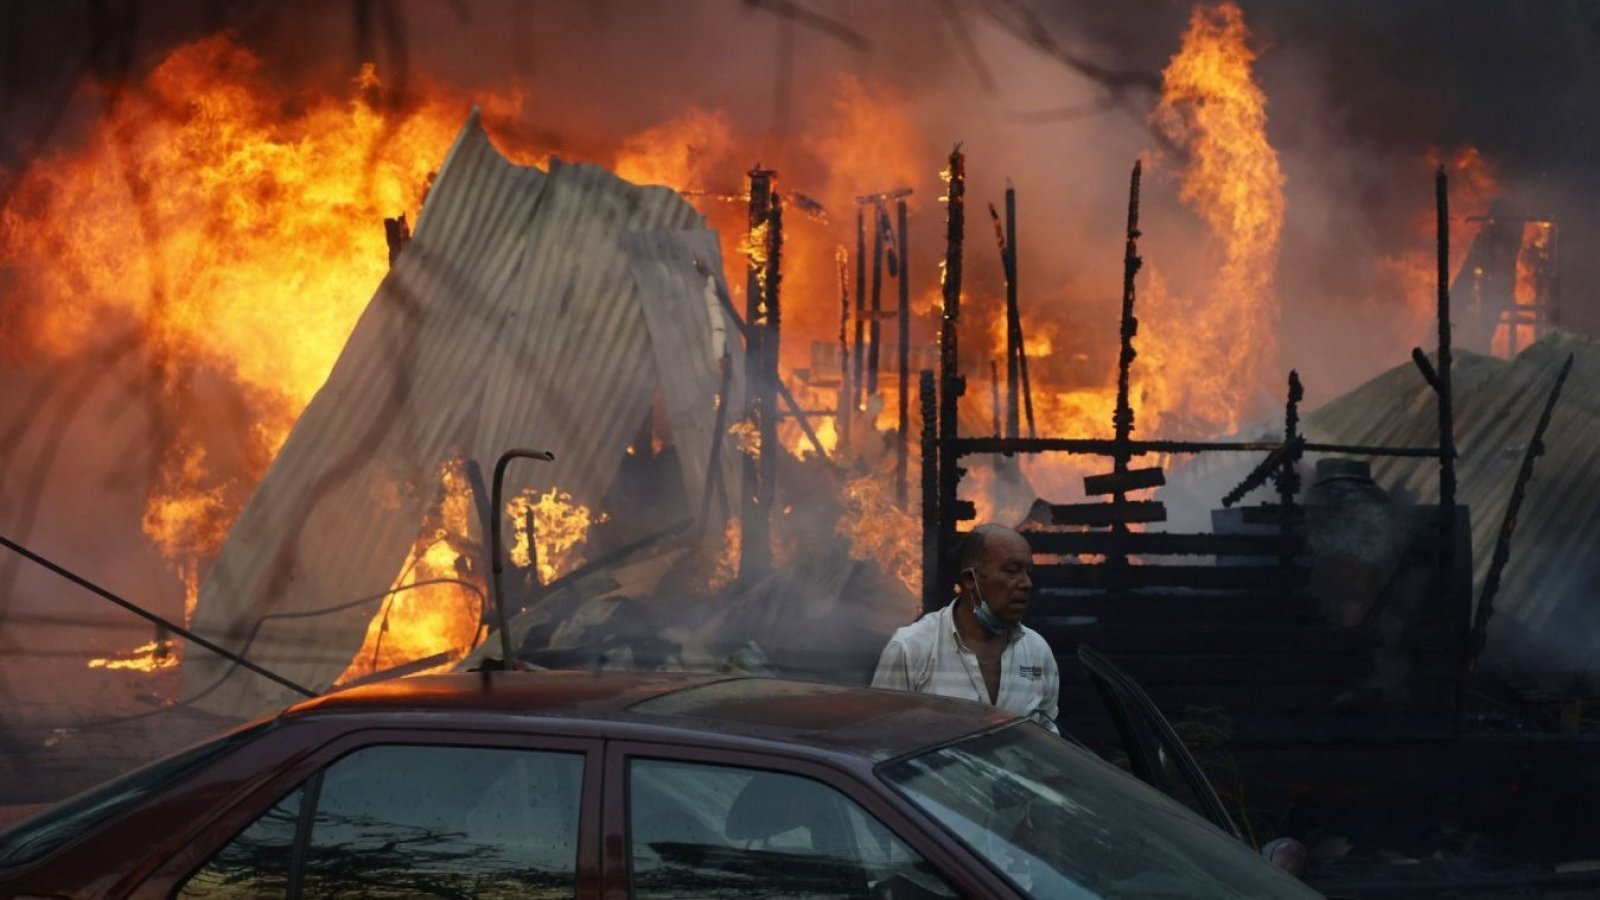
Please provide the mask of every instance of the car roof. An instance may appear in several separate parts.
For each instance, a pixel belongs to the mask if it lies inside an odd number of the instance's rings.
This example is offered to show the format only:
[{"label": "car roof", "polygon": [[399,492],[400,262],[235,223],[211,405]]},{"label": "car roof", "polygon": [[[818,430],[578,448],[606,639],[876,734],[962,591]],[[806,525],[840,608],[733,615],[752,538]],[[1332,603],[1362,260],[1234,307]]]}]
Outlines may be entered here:
[{"label": "car roof", "polygon": [[701,742],[721,736],[783,743],[878,760],[895,757],[1014,721],[1017,714],[974,703],[929,695],[760,677],[666,673],[631,673],[545,670],[534,672],[483,672],[418,676],[373,683],[307,700],[285,711],[283,718],[294,719],[334,714],[451,713],[477,718],[481,716],[558,719],[645,727],[669,739],[674,732]]}]

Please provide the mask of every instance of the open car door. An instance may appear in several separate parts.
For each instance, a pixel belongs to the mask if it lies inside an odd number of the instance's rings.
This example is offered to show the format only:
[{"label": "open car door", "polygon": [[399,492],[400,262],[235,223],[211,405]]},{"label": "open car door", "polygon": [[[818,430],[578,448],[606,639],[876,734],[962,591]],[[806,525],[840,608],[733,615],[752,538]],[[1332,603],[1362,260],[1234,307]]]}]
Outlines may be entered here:
[{"label": "open car door", "polygon": [[1135,776],[1178,801],[1225,831],[1243,840],[1244,836],[1229,816],[1211,784],[1168,722],[1139,685],[1094,648],[1080,643],[1077,654],[1103,699],[1119,733]]}]

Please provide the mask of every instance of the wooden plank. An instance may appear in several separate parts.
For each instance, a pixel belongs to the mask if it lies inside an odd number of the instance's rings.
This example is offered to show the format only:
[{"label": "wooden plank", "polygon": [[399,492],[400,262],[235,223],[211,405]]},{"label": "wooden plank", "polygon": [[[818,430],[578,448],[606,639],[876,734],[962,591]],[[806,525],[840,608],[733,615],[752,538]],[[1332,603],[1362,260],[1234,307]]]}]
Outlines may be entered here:
[{"label": "wooden plank", "polygon": [[[1282,549],[1280,536],[1275,534],[1217,533],[1181,534],[1154,532],[1132,532],[1125,534],[1074,531],[1070,532],[1024,531],[1035,554],[1066,555],[1086,554],[1105,555],[1117,553],[1155,555],[1254,556],[1277,557]],[[1298,551],[1303,541],[1295,537],[1290,551]]]},{"label": "wooden plank", "polygon": [[1134,501],[1119,504],[1110,503],[1050,504],[1052,524],[1060,526],[1071,526],[1104,527],[1119,523],[1126,524],[1162,522],[1166,520],[1166,511],[1163,503],[1156,501]]},{"label": "wooden plank", "polygon": [[1106,624],[1099,629],[1098,646],[1119,661],[1126,655],[1140,654],[1202,653],[1299,654],[1335,654],[1357,652],[1372,649],[1381,643],[1381,637],[1374,632],[1356,627],[1309,627],[1302,625],[1184,625],[1179,627],[1155,624],[1138,625]]},{"label": "wooden plank", "polygon": [[1241,519],[1245,524],[1268,525],[1278,525],[1285,522],[1292,525],[1303,523],[1305,519],[1305,511],[1303,507],[1284,507],[1272,505],[1240,507]]},{"label": "wooden plank", "polygon": [[[1171,684],[1156,686],[1144,686],[1151,700],[1168,719],[1180,719],[1190,709],[1222,709],[1231,714],[1250,713],[1276,714],[1318,712],[1327,711],[1345,687],[1339,684]],[[1063,687],[1060,698],[1061,708],[1081,707],[1100,700],[1092,687],[1072,685]]]},{"label": "wooden plank", "polygon": [[1201,590],[1223,590],[1280,589],[1289,593],[1304,588],[1309,582],[1309,570],[1296,567],[1268,566],[1197,566],[1080,564],[1036,566],[1033,579],[1037,587],[1109,590],[1151,587],[1183,587]]},{"label": "wooden plank", "polygon": [[1071,619],[1088,616],[1103,622],[1162,622],[1166,623],[1228,621],[1259,623],[1314,623],[1320,620],[1315,603],[1309,596],[1272,592],[1239,594],[1229,593],[1061,593],[1041,589],[1034,595],[1027,624],[1039,631],[1067,627]]},{"label": "wooden plank", "polygon": [[1234,684],[1238,685],[1291,684],[1323,684],[1354,685],[1373,674],[1374,664],[1369,654],[1317,655],[1284,655],[1265,657],[1252,654],[1173,654],[1123,657],[1116,661],[1122,669],[1148,691],[1164,685]]},{"label": "wooden plank", "polygon": [[1112,473],[1101,475],[1087,476],[1083,479],[1086,494],[1092,496],[1104,495],[1165,486],[1164,469],[1157,467],[1130,470],[1124,473]]}]

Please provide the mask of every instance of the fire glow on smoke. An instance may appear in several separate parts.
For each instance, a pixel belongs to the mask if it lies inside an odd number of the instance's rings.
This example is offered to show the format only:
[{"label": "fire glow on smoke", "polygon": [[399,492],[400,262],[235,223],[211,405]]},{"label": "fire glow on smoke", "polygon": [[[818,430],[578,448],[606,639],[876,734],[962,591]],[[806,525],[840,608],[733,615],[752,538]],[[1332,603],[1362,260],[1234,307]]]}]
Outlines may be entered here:
[{"label": "fire glow on smoke", "polygon": [[[405,103],[394,103],[372,67],[333,91],[298,90],[268,82],[252,54],[220,35],[176,49],[138,85],[124,85],[81,149],[37,162],[17,184],[0,216],[0,269],[16,272],[16,292],[0,351],[9,359],[77,359],[122,331],[134,334],[176,423],[156,459],[143,526],[192,595],[244,500],[327,373],[388,266],[381,220],[404,212],[414,223],[427,186],[473,102],[484,108],[489,125],[523,114],[519,91],[463,97],[414,73]],[[1179,50],[1163,74],[1163,94],[1151,120],[1182,158],[1150,159],[1152,171],[1175,176],[1179,196],[1203,224],[1217,262],[1211,283],[1173,286],[1153,263],[1139,281],[1142,328],[1133,376],[1139,435],[1215,436],[1236,427],[1280,389],[1273,279],[1285,211],[1282,171],[1266,135],[1267,100],[1253,78],[1249,33],[1237,6],[1197,6]],[[808,151],[827,166],[816,193],[834,214],[829,227],[789,216],[785,227],[783,372],[804,408],[830,407],[837,398],[796,378],[816,340],[838,345],[841,245],[853,249],[853,196],[914,184],[912,215],[942,217],[925,136],[892,86],[846,77],[817,87],[822,112],[805,135]],[[427,524],[347,677],[470,644],[479,632],[482,600],[465,584],[419,582],[450,578],[478,587],[459,477],[442,472],[444,501]],[[758,145],[724,110],[690,109],[671,120],[617,139],[606,164],[630,180],[710,193],[698,204],[721,234],[731,289],[742,302],[745,210],[734,200]],[[878,477],[843,487],[851,514],[839,526],[859,557],[875,558],[916,591],[919,530],[885,498],[887,482]],[[1052,384],[1042,366],[1033,370],[1034,406],[1040,435],[1098,436],[1110,433],[1114,369],[1101,386]],[[249,450],[241,461],[206,452],[209,423],[183,419],[185,384],[195,371],[232,383],[243,406]],[[555,492],[512,500],[511,522],[534,510],[542,580],[570,569],[592,514]],[[932,343],[938,315],[937,247],[918,248],[926,284],[913,280],[913,341]],[[962,322],[974,387],[1004,344],[1004,320],[967,317]],[[897,385],[891,375],[880,400],[851,424],[855,452],[883,446],[861,432],[897,426]],[[1045,496],[1077,490],[1073,462],[1029,461],[1028,473]],[[1061,351],[1054,321],[1025,312],[1031,359]],[[509,158],[531,164],[557,147],[502,146]],[[798,428],[786,422],[782,436],[789,453],[812,452]],[[747,424],[729,421],[730,444],[753,453]],[[840,438],[833,422],[821,419],[818,437],[830,452]],[[981,232],[969,221],[969,256]]]}]

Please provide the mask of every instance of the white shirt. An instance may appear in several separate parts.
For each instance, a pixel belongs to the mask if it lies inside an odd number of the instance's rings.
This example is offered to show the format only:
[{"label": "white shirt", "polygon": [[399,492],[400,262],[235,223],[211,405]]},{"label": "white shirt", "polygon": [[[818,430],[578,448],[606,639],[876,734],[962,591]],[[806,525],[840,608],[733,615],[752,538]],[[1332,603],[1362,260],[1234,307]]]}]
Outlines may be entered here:
[{"label": "white shirt", "polygon": [[[883,650],[871,683],[873,687],[939,695],[992,704],[975,653],[967,647],[955,625],[955,602],[937,611],[926,614],[910,625],[898,629]],[[1059,700],[1059,672],[1048,643],[1036,632],[1019,624],[1012,632],[1001,658],[999,690],[992,705],[1026,716],[1059,734],[1055,724]]]}]

